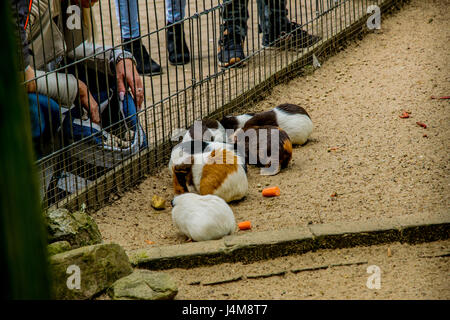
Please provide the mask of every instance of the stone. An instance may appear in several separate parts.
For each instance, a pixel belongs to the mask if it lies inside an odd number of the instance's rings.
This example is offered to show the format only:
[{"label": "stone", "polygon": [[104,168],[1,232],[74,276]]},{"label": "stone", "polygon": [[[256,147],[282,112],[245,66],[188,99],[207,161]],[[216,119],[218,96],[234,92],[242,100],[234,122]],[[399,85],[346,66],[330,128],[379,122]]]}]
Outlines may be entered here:
[{"label": "stone", "polygon": [[60,253],[70,250],[71,250],[71,246],[69,242],[65,241],[59,241],[52,243],[47,246],[47,251],[49,256],[51,256]]},{"label": "stone", "polygon": [[97,225],[93,219],[88,214],[81,212],[77,212],[71,213],[69,210],[62,208],[46,212],[45,216],[47,224],[47,228],[49,237],[49,242],[66,241],[70,243],[73,248],[89,245],[98,244],[102,242],[102,238]]},{"label": "stone", "polygon": [[162,210],[166,208],[166,200],[163,198],[159,196],[155,195],[154,194],[152,198],[151,205],[152,207],[157,210]]},{"label": "stone", "polygon": [[89,299],[97,295],[111,286],[115,281],[132,273],[133,270],[128,257],[122,247],[116,244],[99,244],[95,245],[83,247],[57,254],[50,257],[50,268],[52,280],[53,295],[53,299],[76,300]]},{"label": "stone", "polygon": [[177,285],[169,275],[165,273],[146,270],[137,270],[129,275],[116,281],[108,290],[108,293],[112,299],[119,300],[131,299],[132,300],[170,300],[174,298],[178,292]]}]

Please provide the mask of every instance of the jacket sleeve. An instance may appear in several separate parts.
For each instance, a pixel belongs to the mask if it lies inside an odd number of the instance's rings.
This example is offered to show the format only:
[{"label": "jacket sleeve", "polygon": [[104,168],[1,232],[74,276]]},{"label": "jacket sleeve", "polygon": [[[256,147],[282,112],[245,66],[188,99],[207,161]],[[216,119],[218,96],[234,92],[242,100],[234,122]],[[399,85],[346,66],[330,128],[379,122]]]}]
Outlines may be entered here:
[{"label": "jacket sleeve", "polygon": [[75,60],[84,59],[90,69],[96,69],[105,73],[109,75],[115,75],[115,66],[119,59],[132,59],[136,63],[134,56],[130,52],[123,50],[119,48],[115,49],[113,47],[94,44],[88,41],[84,41],[79,46],[74,49],[67,52],[68,57]]},{"label": "jacket sleeve", "polygon": [[17,35],[17,43],[18,49],[22,48],[22,55],[21,53],[22,61],[22,66],[23,70],[27,68],[30,64],[30,58],[32,53],[27,40],[27,36],[25,28],[25,24],[27,19],[28,13],[29,0],[11,0],[11,7],[14,25]]}]

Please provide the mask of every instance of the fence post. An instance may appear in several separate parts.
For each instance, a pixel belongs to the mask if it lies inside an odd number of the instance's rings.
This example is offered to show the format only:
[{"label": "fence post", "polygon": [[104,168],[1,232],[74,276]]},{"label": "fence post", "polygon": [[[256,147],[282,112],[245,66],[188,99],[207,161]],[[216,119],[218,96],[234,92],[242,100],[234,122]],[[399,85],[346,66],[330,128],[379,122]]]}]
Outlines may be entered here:
[{"label": "fence post", "polygon": [[0,29],[3,35],[2,46],[0,53],[0,210],[0,266],[1,298],[6,299],[50,299],[50,289],[47,253],[46,248],[46,235],[44,227],[42,210],[40,202],[39,187],[32,146],[30,120],[27,98],[24,90],[19,82],[17,51],[11,13],[11,0],[1,1],[0,18]]}]

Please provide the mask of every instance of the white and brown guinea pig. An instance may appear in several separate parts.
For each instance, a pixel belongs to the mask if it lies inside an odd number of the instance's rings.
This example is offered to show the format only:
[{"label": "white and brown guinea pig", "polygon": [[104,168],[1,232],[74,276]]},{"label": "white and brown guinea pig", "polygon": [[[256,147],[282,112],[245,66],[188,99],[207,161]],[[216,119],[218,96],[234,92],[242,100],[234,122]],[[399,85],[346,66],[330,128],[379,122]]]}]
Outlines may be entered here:
[{"label": "white and brown guinea pig", "polygon": [[192,140],[202,140],[209,141],[226,142],[227,140],[225,129],[219,121],[208,119],[203,119],[201,120],[196,120],[193,125],[189,128],[183,137],[182,142],[186,142]]},{"label": "white and brown guinea pig", "polygon": [[235,151],[220,147],[209,151],[189,156],[185,159],[180,159],[180,164],[173,164],[172,169],[173,186],[175,194],[182,194],[188,192],[196,192],[202,195],[213,194],[219,196],[227,202],[241,199],[246,196],[248,189],[248,182],[245,169],[245,165]]},{"label": "white and brown guinea pig", "polygon": [[[266,175],[274,175],[280,172],[280,170],[287,167],[292,157],[292,144],[288,135],[285,131],[277,127],[268,125],[260,126],[254,126],[248,127],[246,124],[244,134],[240,135],[238,130],[235,137],[236,144],[238,149],[245,145],[245,155],[246,163],[260,167],[262,167],[261,174]],[[255,134],[250,134],[252,130]]]},{"label": "white and brown guinea pig", "polygon": [[225,129],[231,129],[235,130],[244,127],[245,123],[255,115],[254,113],[247,113],[242,115],[234,116],[224,116],[220,122]]},{"label": "white and brown guinea pig", "polygon": [[243,127],[244,131],[249,127],[256,126],[272,125],[280,128],[286,132],[291,140],[292,144],[302,144],[306,143],[313,129],[313,124],[310,117],[304,108],[294,104],[289,104],[282,104],[274,108],[273,110],[259,113],[256,114],[247,121]]},{"label": "white and brown guinea pig", "polygon": [[185,235],[195,241],[202,241],[219,239],[234,232],[236,228],[235,218],[233,212],[226,202],[220,197],[213,195],[200,195],[192,193],[185,193],[174,198],[172,202],[172,220],[174,225]]},{"label": "white and brown guinea pig", "polygon": [[[233,151],[235,150],[235,145],[227,143],[211,141],[199,140],[190,140],[178,144],[172,149],[171,156],[169,162],[168,168],[171,176],[173,172],[172,168],[174,164],[182,164],[186,159],[189,161],[191,156],[195,154],[199,154],[207,152],[210,152],[215,149],[222,148]],[[245,172],[247,172],[247,167],[245,161],[245,156],[243,152],[242,154],[236,153],[239,157],[240,163],[244,168]]]}]

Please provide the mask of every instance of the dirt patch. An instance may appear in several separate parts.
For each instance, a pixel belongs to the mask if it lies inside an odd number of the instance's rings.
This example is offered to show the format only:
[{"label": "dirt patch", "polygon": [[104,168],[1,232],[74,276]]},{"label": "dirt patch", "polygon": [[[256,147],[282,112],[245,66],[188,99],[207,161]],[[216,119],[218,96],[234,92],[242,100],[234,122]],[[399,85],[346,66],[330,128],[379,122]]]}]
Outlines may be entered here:
[{"label": "dirt patch", "polygon": [[[323,63],[321,68],[312,74],[275,87],[271,95],[247,111],[263,111],[285,102],[300,104],[310,113],[315,126],[311,139],[305,146],[294,149],[293,159],[288,168],[273,177],[260,176],[257,168],[248,168],[249,194],[243,201],[231,204],[237,221],[251,220],[253,228],[247,232],[290,228],[307,224],[366,219],[432,212],[447,213],[450,206],[449,170],[450,124],[449,100],[430,99],[431,96],[445,96],[450,94],[450,0],[428,1],[413,0],[400,11],[382,20],[381,31],[367,35],[363,40],[353,43],[341,52]],[[172,224],[170,201],[174,196],[169,171],[165,169],[155,175],[150,176],[137,187],[112,204],[93,214],[105,241],[118,243],[128,250],[148,246],[182,243],[186,240],[180,235]],[[167,210],[155,211],[150,204],[154,193],[168,198]],[[275,198],[262,198],[260,191],[263,186],[280,186],[282,196]],[[411,113],[409,118],[399,118],[404,109]],[[427,123],[427,128],[420,127],[416,122]]]}]

